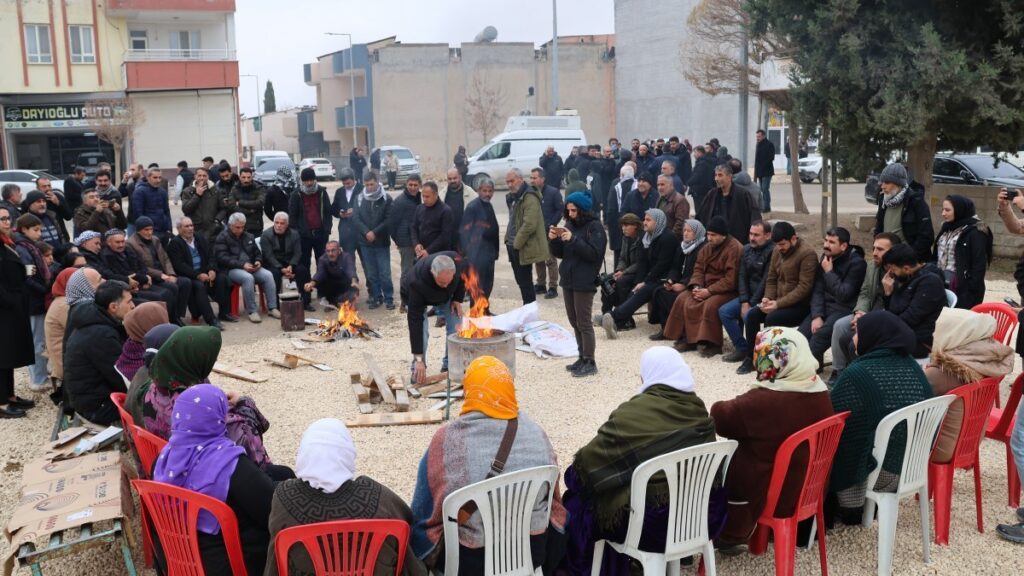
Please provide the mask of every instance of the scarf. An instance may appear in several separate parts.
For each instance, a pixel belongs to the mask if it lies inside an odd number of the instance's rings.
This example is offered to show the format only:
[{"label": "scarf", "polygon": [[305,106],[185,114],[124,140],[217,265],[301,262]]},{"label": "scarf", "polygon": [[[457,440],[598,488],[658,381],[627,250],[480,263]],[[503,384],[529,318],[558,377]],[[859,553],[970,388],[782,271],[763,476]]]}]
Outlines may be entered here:
[{"label": "scarf", "polygon": [[0,233],[0,242],[9,247],[14,247],[15,243],[13,239],[9,236],[3,233]]},{"label": "scarf", "polygon": [[[232,475],[243,450],[226,437],[227,398],[223,391],[213,385],[203,384],[191,388],[182,393],[175,403],[171,436],[157,460],[153,473],[154,480],[195,491],[222,501],[226,501]],[[220,526],[208,512],[200,512],[197,526],[200,532],[215,535],[220,533]]]},{"label": "scarf", "polygon": [[517,417],[519,411],[512,376],[505,364],[493,356],[482,356],[473,360],[466,369],[463,383],[465,400],[460,415],[470,412],[480,412],[492,418],[503,420],[509,420]]},{"label": "scarf", "polygon": [[51,289],[51,293],[54,298],[66,296],[66,291],[69,278],[79,269],[75,268],[66,268],[58,274]]},{"label": "scarf", "polygon": [[987,314],[980,314],[967,310],[952,308],[944,308],[937,321],[929,364],[934,367],[964,383],[977,381],[984,377],[1002,376],[1013,370],[1013,349],[992,339],[997,327],[996,319]]},{"label": "scarf", "polygon": [[90,302],[94,300],[95,290],[85,273],[83,269],[78,269],[68,279],[65,293],[67,302],[70,307],[82,302]]},{"label": "scarf", "polygon": [[706,238],[706,230],[702,223],[695,219],[687,219],[684,223],[692,229],[695,235],[694,240],[690,241],[683,240],[681,247],[683,253],[688,255],[700,246]]},{"label": "scarf", "polygon": [[857,354],[862,356],[879,349],[890,349],[905,355],[910,355],[917,345],[917,340],[915,334],[906,323],[897,316],[886,310],[877,310],[863,315],[857,321]]},{"label": "scarf", "polygon": [[145,347],[141,342],[128,338],[124,343],[122,347],[122,352],[115,362],[114,367],[122,376],[126,382],[131,382],[136,374],[144,365]]},{"label": "scarf", "polygon": [[213,327],[190,326],[181,328],[173,333],[160,349],[153,361],[151,371],[151,379],[156,387],[166,390],[177,391],[189,388],[200,383],[206,382],[216,362],[222,344],[220,331]]},{"label": "scarf", "polygon": [[123,323],[129,339],[141,345],[147,333],[155,326],[170,322],[165,302],[146,302],[135,307],[125,317]]},{"label": "scarf", "polygon": [[682,392],[694,392],[694,382],[691,369],[682,357],[672,348],[665,346],[654,346],[646,350],[640,358],[641,386],[636,393],[641,394],[653,385],[661,384]]},{"label": "scarf", "polygon": [[649,248],[654,239],[661,235],[664,231],[667,225],[667,218],[662,210],[655,208],[650,208],[645,213],[646,216],[650,216],[655,223],[655,230],[653,233],[645,232],[642,240],[643,248]]},{"label": "scarf", "polygon": [[300,193],[307,196],[312,195],[318,191],[318,184],[314,183],[308,186],[304,184],[299,185],[298,190],[299,188]]},{"label": "scarf", "polygon": [[162,323],[153,327],[148,331],[143,339],[143,344],[145,351],[143,360],[147,369],[151,367],[152,363],[161,347],[180,326],[168,323]]},{"label": "scarf", "polygon": [[384,190],[382,186],[378,183],[376,187],[374,192],[369,192],[367,188],[364,187],[363,191],[363,195],[364,199],[372,203],[382,198],[384,194]]},{"label": "scarf", "polygon": [[949,195],[944,199],[952,204],[953,210],[953,220],[949,222],[943,222],[940,230],[940,234],[960,230],[970,224],[976,222],[977,218],[976,208],[974,202],[970,199],[966,197],[958,195]]},{"label": "scarf", "polygon": [[297,455],[295,472],[297,477],[316,489],[328,494],[336,492],[340,487],[355,476],[356,451],[350,432],[340,420],[325,418],[312,423],[306,430],[301,439]]},{"label": "scarf", "polygon": [[757,336],[754,348],[754,365],[757,371],[757,380],[752,386],[783,392],[815,393],[824,391],[828,388],[817,375],[818,363],[811,351],[807,340],[797,329],[785,327],[773,327],[762,330]]},{"label": "scarf", "polygon": [[889,197],[883,194],[883,206],[887,209],[895,207],[902,203],[906,195],[909,188],[909,184],[891,197]]},{"label": "scarf", "polygon": [[36,268],[36,276],[41,279],[44,285],[50,284],[51,276],[51,270],[46,266],[44,258],[42,254],[36,245],[36,243],[20,233],[15,233],[15,243],[26,251],[31,256],[32,261]]}]

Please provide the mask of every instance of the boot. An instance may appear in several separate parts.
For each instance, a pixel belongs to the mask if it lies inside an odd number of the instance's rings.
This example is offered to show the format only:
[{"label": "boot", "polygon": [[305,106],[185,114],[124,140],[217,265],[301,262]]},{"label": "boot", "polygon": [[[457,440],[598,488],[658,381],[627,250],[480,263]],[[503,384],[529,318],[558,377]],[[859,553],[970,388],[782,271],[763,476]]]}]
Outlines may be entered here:
[{"label": "boot", "polygon": [[597,374],[598,370],[595,362],[593,358],[588,358],[583,360],[583,362],[571,373],[575,377],[584,377]]},{"label": "boot", "polygon": [[565,366],[565,369],[570,372],[574,372],[585,360],[581,355],[575,362],[569,365]]}]

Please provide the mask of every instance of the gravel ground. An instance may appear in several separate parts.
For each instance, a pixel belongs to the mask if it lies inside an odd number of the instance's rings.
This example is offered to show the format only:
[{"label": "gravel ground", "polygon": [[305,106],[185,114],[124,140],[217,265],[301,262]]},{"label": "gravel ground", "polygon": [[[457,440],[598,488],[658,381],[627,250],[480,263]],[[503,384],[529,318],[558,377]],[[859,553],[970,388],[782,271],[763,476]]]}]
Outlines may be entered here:
[{"label": "gravel ground", "polygon": [[[314,420],[325,417],[350,418],[359,414],[349,384],[349,372],[366,372],[361,353],[371,352],[383,370],[405,373],[409,356],[404,316],[382,309],[360,312],[384,338],[312,345],[300,353],[334,366],[334,372],[322,372],[307,366],[291,371],[270,366],[262,361],[294,350],[287,335],[270,319],[259,325],[243,322],[229,326],[221,356],[222,361],[268,376],[269,381],[255,385],[214,374],[212,380],[227,389],[236,389],[254,398],[272,425],[264,441],[275,462],[292,466],[302,431]],[[610,411],[633,394],[639,382],[639,356],[650,344],[647,338],[653,329],[643,320],[637,330],[622,332],[619,339],[610,342],[598,328],[597,351],[599,375],[584,379],[568,378],[562,368],[568,361],[540,359],[522,352],[517,356],[517,390],[520,407],[547,430],[563,469],[571,462],[574,452],[591,438]],[[993,532],[996,523],[1009,521],[1014,516],[1006,504],[1006,464],[1003,445],[985,440],[981,448],[985,534],[976,532],[971,473],[956,473],[950,547],[933,546],[931,564],[923,564],[917,508],[912,498],[902,502],[893,569],[896,574],[957,574],[963,572],[963,552],[971,552],[974,574],[1000,574],[1018,558],[1021,549],[999,539]],[[358,472],[373,477],[411,501],[418,462],[437,426],[424,425],[353,429],[358,451]],[[47,400],[23,419],[3,422],[4,435],[0,439],[0,501],[6,521],[17,502],[22,464],[42,456],[55,414]],[[875,575],[877,529],[841,527],[828,534],[829,565],[833,573],[845,575]],[[732,365],[686,353],[697,382],[697,392],[708,405],[744,393],[754,376],[736,376]],[[45,565],[46,572],[73,575],[125,573],[114,547],[105,546]],[[518,306],[518,291],[503,255],[499,263],[492,309],[506,311]],[[773,568],[771,551],[762,557],[717,558],[722,574],[770,574]],[[561,300],[540,300],[541,318],[567,326]],[[443,350],[443,329],[432,328],[428,360],[431,372],[438,368]],[[818,574],[818,553],[815,549],[797,554],[797,574]],[[988,301],[1016,293],[1012,282],[990,281]],[[18,371],[18,393],[29,396],[25,371]],[[412,400],[412,410],[427,409],[435,400]],[[1002,385],[1003,398],[1020,367]],[[393,258],[393,277],[397,279],[397,253]],[[135,556],[141,571],[141,550]],[[504,213],[504,202],[494,202]]]}]

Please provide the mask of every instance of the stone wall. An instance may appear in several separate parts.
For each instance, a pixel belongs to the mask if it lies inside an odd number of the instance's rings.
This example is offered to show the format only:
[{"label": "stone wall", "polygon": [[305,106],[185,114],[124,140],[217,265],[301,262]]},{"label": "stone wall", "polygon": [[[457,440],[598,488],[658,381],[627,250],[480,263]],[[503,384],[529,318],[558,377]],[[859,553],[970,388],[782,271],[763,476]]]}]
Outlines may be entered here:
[{"label": "stone wall", "polygon": [[974,201],[980,219],[992,228],[994,239],[994,252],[996,256],[1017,259],[1024,250],[1024,235],[1015,235],[1008,233],[997,211],[999,187],[972,185],[952,185],[941,184],[933,186],[928,196],[928,200],[931,207],[934,227],[937,234],[942,222],[940,213],[942,201],[947,195],[956,194],[970,198]]}]

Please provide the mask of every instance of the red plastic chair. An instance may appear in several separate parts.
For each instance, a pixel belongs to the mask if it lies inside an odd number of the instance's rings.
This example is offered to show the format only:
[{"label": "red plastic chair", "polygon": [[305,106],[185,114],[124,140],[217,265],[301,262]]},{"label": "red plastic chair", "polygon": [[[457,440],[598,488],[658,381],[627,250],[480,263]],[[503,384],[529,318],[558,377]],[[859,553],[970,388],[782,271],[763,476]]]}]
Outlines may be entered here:
[{"label": "red plastic chair", "polygon": [[[790,576],[794,575],[797,526],[799,522],[812,517],[816,518],[822,576],[828,575],[823,506],[824,495],[833,461],[846,420],[850,413],[844,412],[832,416],[792,434],[779,448],[776,454],[765,507],[749,542],[750,553],[758,555],[763,554],[767,548],[769,529],[774,535],[776,576]],[[779,518],[774,515],[794,451],[804,444],[808,446],[808,462],[797,505],[791,517]]]},{"label": "red plastic chair", "polygon": [[205,576],[197,538],[197,523],[200,510],[212,515],[219,524],[233,575],[248,576],[241,545],[237,520],[234,513],[225,503],[208,496],[164,483],[146,480],[133,480],[131,484],[139,494],[144,514],[148,515],[154,527],[165,557],[168,576]]},{"label": "red plastic chair", "polygon": [[[137,469],[141,477],[148,478],[148,472],[144,472],[135,440],[135,432],[137,428],[131,415],[124,407],[127,395],[123,393],[111,393],[110,398],[118,410],[122,425],[122,433],[137,465]],[[147,519],[143,513],[141,517],[141,528],[143,539],[143,546],[145,567],[153,568],[153,549],[148,527]]]},{"label": "red plastic chair", "polygon": [[151,479],[152,472],[156,461],[167,441],[137,426],[132,425],[132,433],[136,440],[136,449],[138,453],[142,469],[138,471],[141,479]]},{"label": "red plastic chair", "polygon": [[[239,284],[233,284],[230,300],[231,304],[231,314],[237,317],[240,309],[241,291],[240,293],[241,285]],[[259,300],[260,308],[263,314],[268,313],[268,308],[265,296],[259,284],[255,284],[256,295]]]},{"label": "red plastic chair", "polygon": [[119,412],[123,433],[130,448],[133,444],[132,433],[132,429],[135,425],[133,418],[124,407],[127,396],[125,393],[110,393],[110,399]]},{"label": "red plastic chair", "polygon": [[1007,460],[1008,506],[1015,508],[1020,507],[1021,482],[1010,445],[1010,438],[1016,422],[1016,416],[1024,387],[1024,372],[1016,378],[1011,388],[1007,403],[1003,408],[994,407],[989,414],[987,430],[985,436],[1005,444]]},{"label": "red plastic chair", "polygon": [[1018,325],[1018,317],[1016,312],[1007,304],[1000,302],[986,302],[978,305],[972,308],[971,311],[984,314],[988,314],[994,317],[997,322],[997,329],[993,337],[997,341],[1009,346],[1012,340],[1014,332]]},{"label": "red plastic chair", "polygon": [[397,555],[396,576],[402,572],[410,531],[409,524],[401,520],[371,519],[357,519],[325,522],[288,528],[279,532],[276,537],[275,548],[279,576],[288,576],[288,554],[293,545],[301,543],[311,558],[316,576],[372,576],[383,544],[391,536],[397,541]]},{"label": "red plastic chair", "polygon": [[948,545],[953,487],[953,476],[956,469],[974,470],[975,493],[978,531],[983,533],[982,494],[979,453],[980,443],[998,391],[998,383],[1001,378],[991,377],[959,387],[949,393],[962,399],[964,407],[963,421],[952,459],[946,463],[929,462],[929,490],[934,501],[935,533],[935,542],[940,545]]}]

